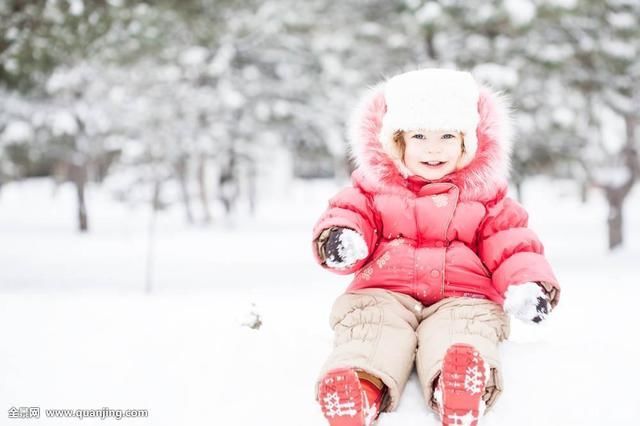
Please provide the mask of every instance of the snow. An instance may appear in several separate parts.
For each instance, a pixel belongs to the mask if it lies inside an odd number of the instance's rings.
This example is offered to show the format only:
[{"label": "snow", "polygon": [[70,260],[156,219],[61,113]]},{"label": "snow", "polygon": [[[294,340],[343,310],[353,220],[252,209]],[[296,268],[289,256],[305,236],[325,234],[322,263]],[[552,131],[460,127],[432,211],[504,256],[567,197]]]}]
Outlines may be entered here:
[{"label": "snow", "polygon": [[209,54],[209,50],[203,47],[199,46],[192,46],[180,54],[179,61],[182,65],[191,66],[197,66],[203,64],[206,60]]},{"label": "snow", "polygon": [[20,33],[17,27],[11,27],[6,30],[5,36],[7,40],[12,40],[12,41],[17,39]]},{"label": "snow", "polygon": [[420,9],[416,11],[415,15],[419,23],[424,24],[432,24],[442,16],[442,7],[438,4],[434,2],[426,2]]},{"label": "snow", "polygon": [[[542,60],[555,63],[560,63],[569,60],[575,53],[574,49],[572,46],[565,44],[559,44],[555,45],[548,45],[542,48],[536,49],[538,51],[532,53],[536,54],[538,58]],[[588,41],[586,39],[581,39],[580,42],[581,44]],[[584,50],[588,50],[586,46]]]},{"label": "snow", "polygon": [[566,9],[572,9],[576,7],[577,3],[578,0],[546,0],[542,3],[550,4],[548,5]]},{"label": "snow", "polygon": [[620,59],[628,61],[632,61],[636,57],[637,53],[636,44],[633,42],[627,42],[619,40],[612,40],[606,39],[600,41],[603,50],[611,56]]},{"label": "snow", "polygon": [[67,111],[57,111],[51,118],[51,125],[53,134],[57,136],[69,135],[73,135],[77,134],[79,130],[78,123],[76,119],[71,112]]},{"label": "snow", "polygon": [[12,58],[8,58],[5,63],[4,66],[6,70],[14,74],[17,74],[19,70],[20,66],[17,60],[16,60]]},{"label": "snow", "polygon": [[627,169],[623,169],[619,167],[600,167],[595,169],[592,173],[594,180],[601,185],[605,185],[610,186],[615,188],[620,187],[624,185],[628,182],[631,177],[631,171]]},{"label": "snow", "polygon": [[[119,420],[120,425],[326,425],[313,395],[315,377],[331,348],[332,335],[327,322],[332,303],[349,282],[349,277],[332,274],[314,264],[310,250],[311,227],[338,187],[322,181],[293,185],[284,196],[263,200],[256,218],[240,221],[233,230],[217,225],[207,228],[185,227],[182,210],[172,209],[158,217],[153,274],[153,292],[145,294],[148,210],[114,203],[104,192],[92,186],[87,191],[91,234],[76,234],[73,187],[64,184],[56,192],[50,181],[36,180],[4,185],[0,191],[0,321],[4,348],[0,352],[0,399],[5,407],[36,406],[43,408],[148,408],[149,419]],[[480,425],[586,425],[635,424],[640,415],[639,372],[640,346],[635,338],[640,248],[640,190],[636,187],[626,208],[626,247],[610,255],[606,250],[606,204],[600,194],[591,192],[588,204],[578,202],[575,183],[537,179],[524,185],[524,203],[530,214],[530,223],[540,236],[564,290],[558,308],[538,327],[513,321],[511,339],[501,347],[505,392]],[[379,426],[438,426],[437,417],[426,408],[415,373],[406,387],[398,411],[381,415]],[[255,329],[245,325],[253,310],[261,316],[262,326]],[[67,419],[41,421],[37,424],[68,425]],[[39,422],[24,419],[25,426]]]},{"label": "snow", "polygon": [[84,5],[83,0],[68,0],[70,8],[71,9],[69,9],[72,15],[77,16],[81,15],[84,11]]},{"label": "snow", "polygon": [[208,71],[211,76],[217,76],[221,75],[228,70],[230,66],[232,61],[236,54],[235,48],[230,44],[223,44],[216,53],[208,66]]},{"label": "snow", "polygon": [[330,78],[339,78],[343,71],[343,67],[340,58],[336,54],[328,53],[323,53],[319,58],[321,65],[323,69],[323,74],[327,75]]},{"label": "snow", "polygon": [[476,14],[469,17],[471,21],[479,22],[485,22],[491,19],[496,13],[496,9],[494,5],[486,3],[482,3],[476,10]]},{"label": "snow", "polygon": [[536,14],[536,6],[529,0],[508,0],[504,2],[504,6],[508,14],[513,22],[518,25],[525,25],[531,22],[534,18]]},{"label": "snow", "polygon": [[636,20],[634,16],[630,13],[625,12],[617,13],[609,12],[606,16],[606,20],[614,27],[620,29],[629,29],[633,28],[636,24]]},{"label": "snow", "polygon": [[0,147],[2,143],[9,144],[27,142],[32,140],[34,136],[33,130],[30,124],[24,121],[20,120],[16,120],[8,123],[5,129],[0,135]]},{"label": "snow", "polygon": [[419,0],[405,0],[405,3],[409,8],[414,9],[418,8],[421,4],[421,1]]},{"label": "snow", "polygon": [[236,90],[229,84],[225,82],[223,85],[222,81],[218,86],[220,97],[223,103],[227,106],[232,109],[238,109],[245,105],[246,99],[241,92]]},{"label": "snow", "polygon": [[560,125],[568,128],[575,123],[575,114],[573,110],[564,106],[559,106],[554,108],[552,112],[552,117],[554,121]]},{"label": "snow", "polygon": [[[368,21],[361,24],[358,29],[358,33],[362,35],[371,37],[380,36],[383,30],[379,23],[375,22]],[[331,46],[337,50],[342,50],[349,45],[350,39],[341,34],[338,38],[338,43],[334,44],[332,38],[325,38],[323,39],[325,43],[328,47]]]},{"label": "snow", "polygon": [[517,71],[498,64],[488,63],[483,63],[485,64],[478,65],[473,68],[473,75],[481,81],[485,82],[494,87],[499,88],[515,87],[518,83],[518,75]]}]

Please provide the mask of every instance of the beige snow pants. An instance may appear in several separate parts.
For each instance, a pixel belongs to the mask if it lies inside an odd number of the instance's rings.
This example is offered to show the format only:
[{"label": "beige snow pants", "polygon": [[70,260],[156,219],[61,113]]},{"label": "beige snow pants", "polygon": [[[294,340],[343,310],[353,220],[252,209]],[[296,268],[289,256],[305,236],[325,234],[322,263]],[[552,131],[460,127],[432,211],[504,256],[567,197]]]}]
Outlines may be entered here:
[{"label": "beige snow pants", "polygon": [[380,289],[363,289],[343,294],[335,301],[330,317],[330,323],[334,331],[334,349],[320,372],[316,385],[316,396],[318,384],[327,371],[337,368],[349,367],[364,371],[381,379],[388,388],[387,399],[383,403],[382,411],[394,411],[397,407],[400,396],[413,369],[414,361],[427,405],[436,412],[437,407],[433,397],[435,381],[439,375],[443,358],[449,346],[456,343],[472,344],[482,355],[492,369],[484,398],[488,410],[494,405],[503,387],[499,358],[498,344],[507,338],[509,333],[509,319],[500,306],[490,300],[458,297],[446,299],[427,307],[408,295]]}]

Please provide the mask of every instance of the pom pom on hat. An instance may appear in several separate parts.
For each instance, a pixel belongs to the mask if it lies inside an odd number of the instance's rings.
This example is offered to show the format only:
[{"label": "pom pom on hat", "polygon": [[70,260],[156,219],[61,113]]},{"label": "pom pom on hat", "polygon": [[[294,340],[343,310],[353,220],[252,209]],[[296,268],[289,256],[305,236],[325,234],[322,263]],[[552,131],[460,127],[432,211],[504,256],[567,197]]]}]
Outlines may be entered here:
[{"label": "pom pom on hat", "polygon": [[479,121],[478,105],[479,97],[479,87],[472,75],[468,72],[444,69],[431,68],[412,71],[394,76],[384,84],[384,96],[387,109],[382,121],[379,139],[386,152],[397,162],[402,162],[401,154],[392,137],[396,131],[408,131],[421,129],[432,130],[454,130],[464,133],[465,152],[460,162],[461,167],[468,165],[476,153],[478,144],[476,132]]}]

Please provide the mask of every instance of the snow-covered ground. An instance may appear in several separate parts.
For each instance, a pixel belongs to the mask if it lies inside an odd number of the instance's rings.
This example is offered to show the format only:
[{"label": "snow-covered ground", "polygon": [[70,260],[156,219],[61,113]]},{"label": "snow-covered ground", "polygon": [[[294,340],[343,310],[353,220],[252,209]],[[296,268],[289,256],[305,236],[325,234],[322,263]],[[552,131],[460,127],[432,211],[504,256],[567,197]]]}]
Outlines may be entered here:
[{"label": "snow-covered ground", "polygon": [[[82,236],[75,232],[73,190],[65,185],[55,193],[49,181],[36,180],[6,185],[0,192],[0,406],[2,420],[11,407],[41,406],[40,420],[3,420],[0,424],[75,424],[75,420],[43,418],[45,408],[148,408],[150,418],[120,419],[121,424],[170,425],[325,425],[313,394],[314,379],[331,346],[332,336],[327,320],[332,301],[347,285],[349,278],[327,273],[313,263],[309,241],[311,226],[337,188],[326,182],[293,185],[286,196],[266,199],[257,218],[238,220],[234,227],[185,227],[179,209],[159,216],[152,263],[147,260],[149,213],[112,202],[106,194],[93,188],[88,195],[92,233]],[[596,192],[586,205],[578,203],[572,184],[538,179],[525,186],[525,204],[563,286],[562,303],[546,324],[535,327],[513,323],[512,338],[502,348],[506,392],[482,425],[631,425],[640,422],[640,380],[637,306],[640,296],[640,187],[626,206],[626,248],[610,255],[606,249],[606,205]],[[379,426],[439,425],[436,417],[424,406],[415,374],[406,389],[398,411],[381,415]],[[264,324],[257,331],[241,324],[251,320],[252,309],[259,313]],[[153,292],[144,292],[150,264]]]}]

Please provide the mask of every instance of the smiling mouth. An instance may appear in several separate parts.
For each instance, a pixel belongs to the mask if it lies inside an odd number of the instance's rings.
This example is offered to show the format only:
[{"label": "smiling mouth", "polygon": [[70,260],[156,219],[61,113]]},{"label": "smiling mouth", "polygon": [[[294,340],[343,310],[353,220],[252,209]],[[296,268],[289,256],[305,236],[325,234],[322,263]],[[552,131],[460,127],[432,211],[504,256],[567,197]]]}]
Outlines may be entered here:
[{"label": "smiling mouth", "polygon": [[437,161],[426,161],[424,162],[420,162],[424,165],[432,167],[437,167],[442,165],[446,163],[445,162]]}]

